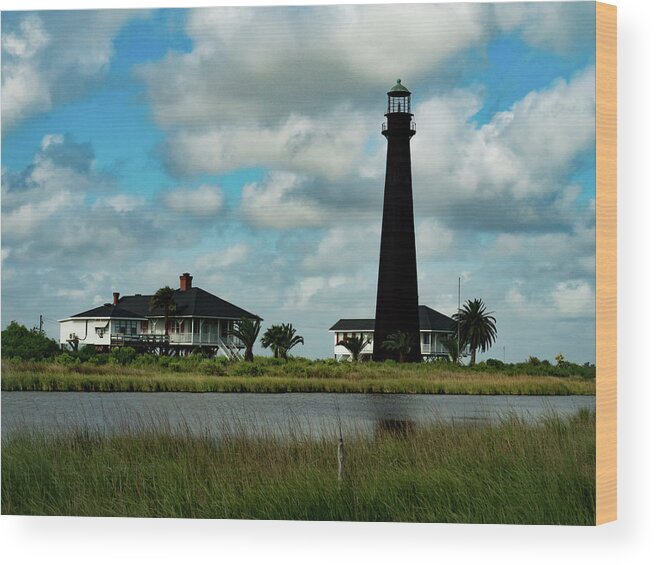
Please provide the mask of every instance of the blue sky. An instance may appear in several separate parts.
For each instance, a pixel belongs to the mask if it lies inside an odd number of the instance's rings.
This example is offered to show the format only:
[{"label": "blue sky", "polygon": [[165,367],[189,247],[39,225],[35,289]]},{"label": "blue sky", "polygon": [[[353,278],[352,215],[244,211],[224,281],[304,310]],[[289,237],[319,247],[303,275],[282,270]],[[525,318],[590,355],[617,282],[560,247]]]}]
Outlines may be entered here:
[{"label": "blue sky", "polygon": [[576,361],[594,361],[594,169],[594,3],[518,4],[462,4],[122,11],[4,12],[2,22],[2,325],[15,319],[32,327],[44,313],[50,335],[58,334],[54,320],[109,300],[112,291],[149,293],[166,284],[174,286],[181,271],[191,271],[195,284],[264,317],[265,324],[291,321],[307,341],[297,353],[320,358],[331,355],[330,325],[340,317],[371,317],[374,310],[386,140],[379,134],[388,90],[399,76],[412,91],[418,133],[412,142],[420,301],[450,315],[456,309],[458,276],[463,280],[463,298],[481,297],[498,318],[499,339],[487,356],[519,361],[531,355],[552,359],[559,352]]}]

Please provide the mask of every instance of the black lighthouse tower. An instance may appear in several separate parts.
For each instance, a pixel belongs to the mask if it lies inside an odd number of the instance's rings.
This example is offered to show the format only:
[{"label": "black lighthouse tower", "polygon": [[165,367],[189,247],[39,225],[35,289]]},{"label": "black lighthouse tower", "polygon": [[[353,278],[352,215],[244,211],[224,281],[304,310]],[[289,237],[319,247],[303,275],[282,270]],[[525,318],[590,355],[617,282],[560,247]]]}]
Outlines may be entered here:
[{"label": "black lighthouse tower", "polygon": [[411,111],[411,92],[399,81],[388,93],[387,120],[383,125],[382,133],[388,140],[383,213],[377,294],[373,360],[398,359],[398,354],[382,347],[383,342],[394,332],[406,332],[413,341],[412,349],[406,357],[407,361],[421,361],[419,337],[418,289],[411,171],[410,140],[416,132]]}]

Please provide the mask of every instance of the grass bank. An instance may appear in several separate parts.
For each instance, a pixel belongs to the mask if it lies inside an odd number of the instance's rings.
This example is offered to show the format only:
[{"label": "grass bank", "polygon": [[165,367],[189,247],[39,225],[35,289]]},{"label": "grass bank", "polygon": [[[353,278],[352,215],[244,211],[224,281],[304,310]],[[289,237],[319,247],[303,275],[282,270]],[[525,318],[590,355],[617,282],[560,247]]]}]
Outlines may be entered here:
[{"label": "grass bank", "polygon": [[298,392],[403,393],[436,394],[504,394],[549,395],[595,394],[595,379],[578,376],[556,376],[540,374],[528,374],[519,370],[472,369],[439,363],[427,364],[365,363],[354,364],[325,361],[292,360],[286,363],[266,358],[252,363],[239,362],[228,363],[218,360],[202,360],[198,362],[183,360],[172,360],[169,365],[132,364],[128,365],[108,364],[98,365],[88,362],[68,364],[11,360],[2,360],[2,391],[146,392],[260,392],[265,393]]},{"label": "grass bank", "polygon": [[109,438],[82,432],[54,438],[40,434],[15,436],[2,442],[2,514],[258,519],[559,524],[594,524],[595,507],[595,414],[583,410],[570,419],[551,417],[534,426],[512,418],[501,424],[484,426],[437,424],[400,435],[384,433],[373,438],[361,437],[346,441],[344,480],[337,481],[336,440],[315,440],[298,436],[291,442],[271,437],[257,439],[238,437],[223,439],[196,438],[169,433],[128,435]]}]

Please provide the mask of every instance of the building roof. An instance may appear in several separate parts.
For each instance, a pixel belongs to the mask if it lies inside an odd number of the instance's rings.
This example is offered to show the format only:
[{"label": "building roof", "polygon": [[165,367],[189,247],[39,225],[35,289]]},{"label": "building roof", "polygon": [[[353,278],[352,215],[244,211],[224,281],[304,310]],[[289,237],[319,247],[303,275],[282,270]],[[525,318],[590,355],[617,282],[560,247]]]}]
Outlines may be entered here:
[{"label": "building roof", "polygon": [[447,332],[454,331],[455,328],[453,319],[435,310],[424,305],[419,305],[419,316],[420,330],[443,331]]},{"label": "building roof", "polygon": [[[262,320],[258,316],[226,301],[198,287],[194,287],[185,291],[179,289],[175,291],[173,300],[176,305],[176,311],[174,316],[190,316],[235,319],[247,318]],[[70,318],[101,318],[134,319],[145,320],[149,317],[156,317],[164,315],[162,308],[150,309],[151,295],[143,295],[137,294],[123,296],[118,300],[118,304],[105,304],[87,311],[70,316]]]},{"label": "building roof", "polygon": [[397,79],[397,83],[388,91],[388,95],[395,96],[409,96],[411,93],[405,86],[401,84],[401,79]]},{"label": "building roof", "polygon": [[132,311],[126,309],[117,305],[109,304],[104,304],[104,305],[78,314],[72,315],[71,318],[105,318],[128,319],[146,319],[145,317]]},{"label": "building roof", "polygon": [[[453,319],[435,310],[424,305],[418,305],[420,331],[441,331],[446,332],[453,331],[454,327],[454,323]],[[330,331],[374,331],[375,325],[375,319],[341,319],[330,328]]]},{"label": "building roof", "polygon": [[[251,313],[216,296],[198,287],[194,287],[184,291],[179,289],[175,291],[173,300],[176,305],[176,310],[174,316],[194,316],[236,319],[244,318],[255,319],[261,319],[256,315]],[[128,295],[120,298],[118,302],[119,306],[144,316],[164,316],[163,308],[150,309],[151,295]]]},{"label": "building roof", "polygon": [[341,319],[330,328],[331,331],[374,331],[375,319]]}]

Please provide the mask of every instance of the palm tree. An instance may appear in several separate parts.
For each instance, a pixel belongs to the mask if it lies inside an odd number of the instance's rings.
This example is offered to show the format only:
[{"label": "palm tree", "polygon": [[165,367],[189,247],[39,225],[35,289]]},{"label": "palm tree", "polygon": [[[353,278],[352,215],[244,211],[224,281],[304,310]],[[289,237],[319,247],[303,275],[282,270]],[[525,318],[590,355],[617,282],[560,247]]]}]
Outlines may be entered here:
[{"label": "palm tree", "polygon": [[280,357],[280,353],[283,335],[282,334],[282,325],[271,325],[265,332],[260,341],[263,348],[271,348],[275,359]]},{"label": "palm tree", "polygon": [[398,331],[389,335],[388,335],[386,340],[383,341],[382,346],[384,349],[397,352],[399,356],[399,363],[403,363],[406,357],[410,352],[416,340],[416,337],[407,332]]},{"label": "palm tree", "polygon": [[234,326],[228,330],[228,334],[237,338],[245,345],[244,360],[248,362],[253,362],[254,358],[253,353],[253,347],[261,328],[261,323],[259,319],[241,318],[240,322],[236,322]]},{"label": "palm tree", "polygon": [[441,342],[447,350],[450,361],[455,364],[460,364],[460,360],[467,346],[467,342],[461,338],[460,343],[457,334],[450,333],[439,338]]},{"label": "palm tree", "polygon": [[479,349],[484,352],[489,348],[496,339],[496,318],[486,311],[486,306],[481,299],[469,300],[460,308],[454,317],[460,328],[460,336],[469,346],[471,355],[470,366],[476,365],[476,351]]},{"label": "palm tree", "polygon": [[337,345],[343,346],[348,349],[351,354],[353,362],[357,362],[360,358],[361,354],[364,348],[370,343],[371,343],[371,339],[360,336],[356,337],[347,337],[343,340],[339,341]]},{"label": "palm tree", "polygon": [[288,351],[298,344],[304,344],[304,337],[295,335],[296,331],[291,324],[282,324],[280,325],[273,325],[268,328],[261,339],[262,346],[266,348],[271,348],[274,354],[274,358],[282,358],[287,360]]},{"label": "palm tree", "polygon": [[174,296],[175,290],[168,286],[159,289],[150,299],[150,307],[151,311],[162,308],[164,313],[164,323],[165,335],[169,335],[168,326],[169,316],[176,312],[176,305],[174,301]]},{"label": "palm tree", "polygon": [[280,353],[283,359],[287,360],[288,351],[298,344],[304,344],[304,337],[296,335],[296,331],[291,324],[282,324],[282,337]]}]

